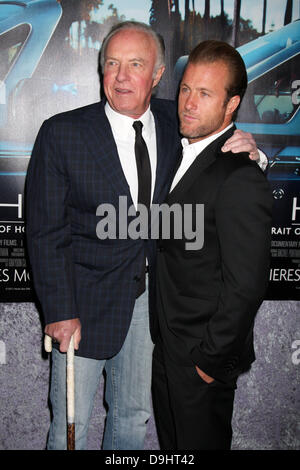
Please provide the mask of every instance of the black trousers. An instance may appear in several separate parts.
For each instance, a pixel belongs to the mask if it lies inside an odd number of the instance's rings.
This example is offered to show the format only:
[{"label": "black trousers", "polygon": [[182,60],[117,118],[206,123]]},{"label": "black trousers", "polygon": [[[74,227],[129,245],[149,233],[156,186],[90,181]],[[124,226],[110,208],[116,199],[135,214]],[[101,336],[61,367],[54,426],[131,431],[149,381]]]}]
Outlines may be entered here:
[{"label": "black trousers", "polygon": [[182,366],[172,361],[163,349],[162,344],[157,344],[154,349],[153,362],[152,393],[154,414],[159,442],[162,450],[230,450],[232,435],[232,429],[231,424],[236,381],[226,385],[216,381],[209,384],[202,380],[194,366],[188,367]]}]

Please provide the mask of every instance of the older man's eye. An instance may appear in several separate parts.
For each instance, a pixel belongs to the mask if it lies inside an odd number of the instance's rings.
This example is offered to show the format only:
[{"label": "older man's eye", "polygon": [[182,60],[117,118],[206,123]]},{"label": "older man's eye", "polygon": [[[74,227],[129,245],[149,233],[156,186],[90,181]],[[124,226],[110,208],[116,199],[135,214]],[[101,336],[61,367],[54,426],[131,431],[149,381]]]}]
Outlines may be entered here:
[{"label": "older man's eye", "polygon": [[118,65],[117,64],[117,62],[112,60],[107,60],[105,64],[105,65],[110,67]]}]

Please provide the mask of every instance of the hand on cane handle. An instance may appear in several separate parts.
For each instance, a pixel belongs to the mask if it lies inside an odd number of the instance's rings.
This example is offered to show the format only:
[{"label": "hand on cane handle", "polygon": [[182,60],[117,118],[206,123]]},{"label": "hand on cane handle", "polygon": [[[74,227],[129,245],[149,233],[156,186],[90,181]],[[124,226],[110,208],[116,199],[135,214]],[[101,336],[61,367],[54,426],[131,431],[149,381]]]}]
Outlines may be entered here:
[{"label": "hand on cane handle", "polygon": [[[44,347],[46,352],[51,353],[52,351],[52,339],[49,335],[45,334],[44,343]],[[74,349],[74,338],[72,335],[70,342],[68,351]]]},{"label": "hand on cane handle", "polygon": [[[63,353],[67,352],[71,338],[74,334],[74,349],[77,350],[79,349],[79,345],[81,338],[81,324],[79,318],[73,318],[75,319],[64,320],[50,323],[46,324],[44,332],[46,336],[45,337],[45,349],[47,352],[51,352],[51,338],[53,343],[58,341],[59,345],[59,351]],[[47,338],[48,335],[50,338]]]}]

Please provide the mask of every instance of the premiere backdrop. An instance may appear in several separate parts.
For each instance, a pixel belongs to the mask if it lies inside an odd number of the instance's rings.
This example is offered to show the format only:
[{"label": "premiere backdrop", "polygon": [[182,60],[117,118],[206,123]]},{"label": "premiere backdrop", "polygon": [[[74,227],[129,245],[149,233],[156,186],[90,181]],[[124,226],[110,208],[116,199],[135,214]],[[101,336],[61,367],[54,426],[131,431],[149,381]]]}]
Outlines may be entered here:
[{"label": "premiere backdrop", "polygon": [[[25,0],[21,2],[0,2],[0,449],[41,449],[45,447],[50,418],[48,403],[49,359],[43,351],[40,315],[33,290],[25,246],[24,193],[26,171],[35,137],[43,120],[56,113],[98,101],[100,97],[98,57],[103,39],[112,25],[120,21],[135,19],[149,24],[164,37],[166,48],[167,69],[156,93],[158,97],[174,99],[189,51],[202,39],[223,39],[238,48],[247,66],[249,85],[237,122],[238,127],[253,134],[259,146],[269,157],[270,165],[268,176],[274,195],[274,211],[272,235],[270,281],[266,299],[258,312],[255,328],[256,360],[250,372],[240,377],[234,412],[234,449],[300,449],[300,408],[299,379],[300,357],[300,73],[300,0],[117,0],[113,2],[104,0]],[[102,384],[98,391],[89,434],[89,449],[100,449],[105,409]],[[158,449],[155,424],[152,418],[148,427],[146,449]]]}]

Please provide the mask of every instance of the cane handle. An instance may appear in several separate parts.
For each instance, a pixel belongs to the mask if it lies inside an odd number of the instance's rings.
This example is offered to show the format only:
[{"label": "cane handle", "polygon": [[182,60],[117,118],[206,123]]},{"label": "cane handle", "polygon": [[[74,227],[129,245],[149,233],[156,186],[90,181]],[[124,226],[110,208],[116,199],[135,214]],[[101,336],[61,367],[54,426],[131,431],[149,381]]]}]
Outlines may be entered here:
[{"label": "cane handle", "polygon": [[52,339],[49,335],[45,334],[44,343],[44,347],[46,352],[50,353],[52,350]]}]

